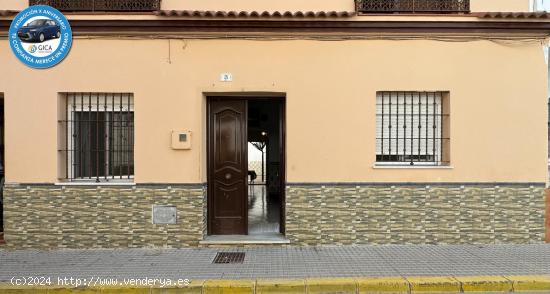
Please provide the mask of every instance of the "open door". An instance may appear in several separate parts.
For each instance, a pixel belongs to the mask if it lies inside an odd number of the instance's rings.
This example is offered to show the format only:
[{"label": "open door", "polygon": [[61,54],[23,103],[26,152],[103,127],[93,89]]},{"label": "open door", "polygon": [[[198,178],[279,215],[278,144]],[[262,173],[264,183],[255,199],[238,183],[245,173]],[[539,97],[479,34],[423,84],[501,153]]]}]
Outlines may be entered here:
[{"label": "open door", "polygon": [[208,132],[208,231],[210,235],[248,235],[247,194],[248,163],[247,156],[247,100],[214,99],[209,100],[208,121],[209,119]]},{"label": "open door", "polygon": [[284,100],[279,97],[208,97],[207,140],[208,209],[207,213],[208,223],[208,235],[223,238],[223,235],[249,235],[253,239],[279,237],[284,235],[284,195],[285,180],[284,171],[285,146],[284,119]]}]

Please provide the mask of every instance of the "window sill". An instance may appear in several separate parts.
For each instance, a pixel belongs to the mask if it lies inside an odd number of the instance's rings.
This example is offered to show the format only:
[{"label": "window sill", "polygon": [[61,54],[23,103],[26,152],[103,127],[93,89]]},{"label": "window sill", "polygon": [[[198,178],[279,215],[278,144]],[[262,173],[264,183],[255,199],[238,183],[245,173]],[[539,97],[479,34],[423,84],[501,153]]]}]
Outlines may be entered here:
[{"label": "window sill", "polygon": [[105,182],[85,181],[79,181],[75,182],[58,182],[54,183],[54,185],[59,186],[134,186],[137,184],[134,182],[125,181],[111,182]]},{"label": "window sill", "polygon": [[375,165],[371,168],[376,169],[452,169],[455,167],[451,166],[440,166],[420,165],[412,165],[414,166],[406,165]]}]

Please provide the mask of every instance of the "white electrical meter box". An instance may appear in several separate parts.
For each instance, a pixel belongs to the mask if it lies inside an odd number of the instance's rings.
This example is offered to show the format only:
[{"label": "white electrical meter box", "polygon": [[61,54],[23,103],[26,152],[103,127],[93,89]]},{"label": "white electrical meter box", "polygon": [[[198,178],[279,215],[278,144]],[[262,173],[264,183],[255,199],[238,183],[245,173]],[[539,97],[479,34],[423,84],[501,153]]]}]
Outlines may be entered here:
[{"label": "white electrical meter box", "polygon": [[191,149],[191,132],[189,131],[172,131],[171,142],[171,148],[175,150],[187,150]]}]

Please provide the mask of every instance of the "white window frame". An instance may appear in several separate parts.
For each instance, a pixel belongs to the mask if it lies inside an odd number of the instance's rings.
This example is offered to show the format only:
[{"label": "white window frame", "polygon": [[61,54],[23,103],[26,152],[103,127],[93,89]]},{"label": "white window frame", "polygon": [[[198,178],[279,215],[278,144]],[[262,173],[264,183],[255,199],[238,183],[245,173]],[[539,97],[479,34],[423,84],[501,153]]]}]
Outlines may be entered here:
[{"label": "white window frame", "polygon": [[[445,92],[439,91],[380,91],[376,93],[376,103],[375,111],[376,115],[375,130],[375,154],[376,158],[374,167],[444,167],[448,166],[443,161],[444,144],[442,138],[439,139],[436,146],[436,153],[434,154],[427,153],[435,157],[434,161],[420,161],[416,160],[410,161],[379,161],[377,157],[382,155],[387,156],[407,156],[407,152],[403,155],[403,151],[399,147],[403,146],[403,144],[399,145],[399,143],[396,144],[397,147],[390,152],[382,154],[382,148],[379,136],[382,127],[381,122],[389,123],[389,118],[386,122],[386,117],[382,118],[380,115],[382,111],[381,104],[379,101],[384,99],[383,94],[397,95],[396,100],[392,99],[396,96],[391,96],[390,100],[399,102],[402,97],[401,93],[405,95],[404,99],[407,99],[406,95],[414,94],[418,95],[413,97],[413,103],[416,103],[416,98],[421,97],[421,95],[425,95],[426,101],[430,101],[430,94],[435,100],[437,97],[437,102],[438,107],[435,112],[436,118],[435,123],[438,127],[436,132],[436,136],[434,137],[432,132],[428,132],[428,137],[422,137],[422,132],[418,138],[413,138],[413,146],[418,146],[419,144],[423,147],[422,141],[426,142],[425,140],[431,141],[436,140],[435,138],[442,137],[443,121],[443,105],[445,97]],[[398,121],[401,125],[397,126],[397,122],[392,120],[392,129],[401,134],[400,130],[402,121]],[[397,113],[397,107],[393,103],[392,115],[402,117],[404,116],[403,112]],[[400,142],[411,140],[410,137],[405,140],[403,135],[397,139]],[[410,155],[414,156],[416,152],[417,148],[413,148]],[[389,117],[389,104],[385,104],[386,109],[383,111],[387,111]],[[434,115],[433,109],[428,109],[432,111],[427,114],[429,115]],[[408,150],[410,142],[406,144],[405,149]],[[410,118],[409,114],[405,114],[405,117]],[[433,124],[434,120],[428,120]],[[391,145],[395,144],[395,138]],[[406,111],[411,111],[408,107]],[[420,115],[426,115],[425,112]],[[414,142],[419,139],[418,143]],[[423,100],[423,105],[426,105]],[[418,155],[425,155],[421,153]],[[412,109],[417,105],[415,104]],[[426,152],[424,147],[423,151]],[[434,146],[430,144],[429,146]]]}]

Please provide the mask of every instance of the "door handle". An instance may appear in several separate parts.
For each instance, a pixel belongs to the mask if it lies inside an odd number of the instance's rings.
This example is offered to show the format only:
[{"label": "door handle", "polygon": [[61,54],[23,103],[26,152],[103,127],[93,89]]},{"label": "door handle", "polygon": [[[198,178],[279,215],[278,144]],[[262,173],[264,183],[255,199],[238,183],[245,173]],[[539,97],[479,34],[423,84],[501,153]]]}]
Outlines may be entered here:
[{"label": "door handle", "polygon": [[226,173],[225,175],[225,179],[228,180],[229,180],[233,177],[232,176],[230,173]]}]

